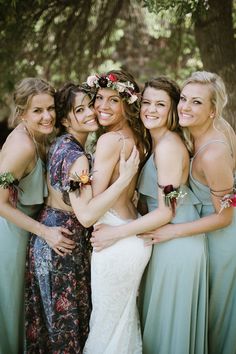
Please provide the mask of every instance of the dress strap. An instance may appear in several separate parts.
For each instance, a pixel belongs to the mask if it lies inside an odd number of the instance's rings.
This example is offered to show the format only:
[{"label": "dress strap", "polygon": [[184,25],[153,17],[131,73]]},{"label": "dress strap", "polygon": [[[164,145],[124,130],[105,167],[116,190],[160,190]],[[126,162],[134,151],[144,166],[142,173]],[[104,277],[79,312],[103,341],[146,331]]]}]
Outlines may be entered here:
[{"label": "dress strap", "polygon": [[24,130],[25,130],[32,141],[35,147],[36,154],[35,155],[35,161],[37,164],[37,162],[40,157],[39,149],[37,141],[35,139],[34,135],[30,132],[25,124],[24,125]]},{"label": "dress strap", "polygon": [[192,160],[203,150],[209,145],[213,143],[222,143],[226,145],[227,147],[228,145],[225,141],[219,140],[212,140],[202,145],[197,151],[192,158]]}]

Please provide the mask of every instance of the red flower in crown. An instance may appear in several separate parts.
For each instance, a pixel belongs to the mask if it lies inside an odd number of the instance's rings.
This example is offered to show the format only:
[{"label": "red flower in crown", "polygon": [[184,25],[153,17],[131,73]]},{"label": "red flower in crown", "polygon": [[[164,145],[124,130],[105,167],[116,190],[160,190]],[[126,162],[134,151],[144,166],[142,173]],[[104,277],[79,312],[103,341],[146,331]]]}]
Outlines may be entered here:
[{"label": "red flower in crown", "polygon": [[118,81],[117,76],[114,74],[110,74],[109,73],[108,78],[110,81],[114,82]]}]

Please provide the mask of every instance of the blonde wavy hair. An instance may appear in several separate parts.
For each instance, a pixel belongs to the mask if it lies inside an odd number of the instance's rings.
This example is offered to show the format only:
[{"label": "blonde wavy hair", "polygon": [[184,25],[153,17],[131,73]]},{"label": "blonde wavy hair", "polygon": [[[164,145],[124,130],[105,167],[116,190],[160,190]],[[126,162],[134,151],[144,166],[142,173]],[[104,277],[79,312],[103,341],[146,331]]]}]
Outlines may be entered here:
[{"label": "blonde wavy hair", "polygon": [[[236,136],[234,131],[230,124],[223,118],[223,110],[228,102],[228,98],[226,90],[225,85],[221,77],[215,73],[210,72],[206,71],[196,71],[191,74],[191,76],[184,81],[182,88],[189,84],[195,83],[204,85],[208,85],[211,93],[211,103],[215,110],[215,117],[213,123],[214,128],[219,132],[223,133],[226,141],[230,147],[231,153],[236,165]],[[191,135],[186,130],[185,132],[191,141]]]},{"label": "blonde wavy hair", "polygon": [[29,77],[22,80],[16,84],[15,91],[13,95],[13,98],[15,106],[15,110],[12,118],[10,122],[10,126],[14,127],[19,124],[21,116],[25,113],[29,106],[29,104],[33,96],[40,94],[48,94],[54,98],[55,94],[55,90],[49,83],[44,80],[40,78]]}]

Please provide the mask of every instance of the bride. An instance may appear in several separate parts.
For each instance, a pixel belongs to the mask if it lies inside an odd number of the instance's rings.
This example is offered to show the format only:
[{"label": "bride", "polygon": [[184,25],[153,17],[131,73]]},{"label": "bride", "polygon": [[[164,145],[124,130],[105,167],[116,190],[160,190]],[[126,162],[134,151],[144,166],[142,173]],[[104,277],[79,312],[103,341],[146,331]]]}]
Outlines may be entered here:
[{"label": "bride", "polygon": [[[120,241],[98,253],[94,248],[92,255],[91,273],[92,301],[92,313],[90,321],[90,332],[84,350],[84,354],[119,354],[142,353],[142,344],[136,302],[138,289],[143,272],[150,258],[151,248],[145,247],[143,241],[134,235]],[[139,106],[137,100],[138,87],[131,75],[122,71],[111,71],[104,75],[95,75],[88,78],[87,82],[90,87],[94,87],[97,91],[94,107],[100,124],[105,128],[105,132],[98,140],[96,148],[93,179],[93,192],[95,196],[107,189],[119,177],[119,161],[120,151],[124,149],[126,159],[130,154],[135,144],[138,148],[140,156],[141,164],[144,163],[148,148],[144,127],[138,117],[139,113]],[[96,224],[105,223],[111,225],[120,225],[137,218],[137,211],[132,201],[138,176],[138,172],[129,185],[115,202],[113,206],[103,217],[98,220]]]}]

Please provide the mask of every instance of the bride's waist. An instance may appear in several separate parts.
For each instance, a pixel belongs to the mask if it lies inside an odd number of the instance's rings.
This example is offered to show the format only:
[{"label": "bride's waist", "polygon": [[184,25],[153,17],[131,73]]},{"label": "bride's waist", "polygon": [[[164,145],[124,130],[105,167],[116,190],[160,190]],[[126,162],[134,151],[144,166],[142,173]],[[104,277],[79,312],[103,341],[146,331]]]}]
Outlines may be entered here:
[{"label": "bride's waist", "polygon": [[114,204],[109,210],[112,213],[124,220],[136,219],[138,215],[137,210],[134,205],[132,201],[128,200],[127,199],[125,203],[119,203],[119,201]]},{"label": "bride's waist", "polygon": [[96,224],[100,224],[102,223],[115,226],[121,225],[129,222],[135,219],[136,218],[130,217],[123,217],[123,215],[119,215],[121,214],[115,209],[111,208],[101,217],[97,220]]}]

